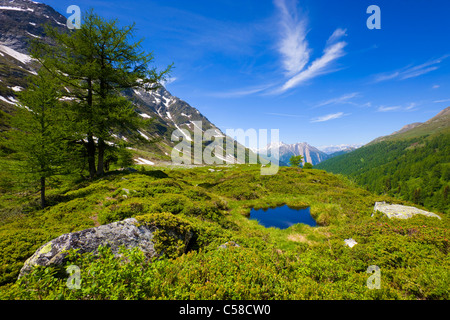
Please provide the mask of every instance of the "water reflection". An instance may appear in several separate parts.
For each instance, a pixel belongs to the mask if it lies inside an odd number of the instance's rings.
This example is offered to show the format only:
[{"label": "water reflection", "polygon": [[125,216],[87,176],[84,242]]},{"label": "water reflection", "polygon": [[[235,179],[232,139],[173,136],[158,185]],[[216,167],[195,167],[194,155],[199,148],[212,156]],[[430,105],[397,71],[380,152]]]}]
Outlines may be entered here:
[{"label": "water reflection", "polygon": [[311,216],[309,207],[300,209],[298,208],[291,208],[286,205],[280,207],[261,209],[251,209],[250,215],[250,219],[256,220],[265,227],[274,227],[282,229],[285,229],[295,224],[300,223],[306,224],[312,226],[316,226],[316,222]]}]

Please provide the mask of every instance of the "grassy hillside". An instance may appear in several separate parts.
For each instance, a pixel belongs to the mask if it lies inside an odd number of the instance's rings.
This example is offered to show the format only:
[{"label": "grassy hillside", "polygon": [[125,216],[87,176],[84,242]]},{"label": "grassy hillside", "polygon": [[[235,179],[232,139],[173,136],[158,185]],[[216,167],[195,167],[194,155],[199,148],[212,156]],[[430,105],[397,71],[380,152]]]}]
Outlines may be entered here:
[{"label": "grassy hillside", "polygon": [[450,184],[450,134],[425,138],[423,137],[380,142],[363,147],[348,154],[333,158],[316,166],[319,169],[323,169],[330,172],[343,174],[353,179],[359,184],[378,194],[386,194],[422,205],[432,210],[450,213],[450,198],[449,194]]},{"label": "grassy hillside", "polygon": [[[371,217],[374,201],[392,201],[388,196],[377,196],[356,186],[345,178],[314,169],[300,172],[293,168],[280,168],[278,175],[261,177],[258,165],[239,165],[241,166],[204,167],[188,169],[163,167],[151,170],[135,172],[115,172],[93,182],[67,183],[49,191],[51,205],[43,211],[36,208],[34,195],[3,193],[0,200],[0,298],[5,299],[448,299],[450,282],[448,250],[449,246],[449,218],[442,214],[442,220],[420,216],[407,220],[391,220],[378,214]],[[147,262],[138,251],[126,251],[120,259],[113,256],[106,248],[97,260],[88,255],[80,257],[74,254],[71,263],[81,267],[81,289],[71,290],[66,287],[67,276],[60,276],[54,268],[38,268],[31,274],[16,281],[18,273],[24,262],[42,244],[62,234],[134,216],[141,220],[165,212],[165,219],[170,220],[175,216],[193,229],[195,235],[186,254],[172,253],[162,258]],[[311,207],[311,213],[318,223],[317,228],[299,224],[284,230],[263,227],[247,218],[251,207],[265,208],[282,204]],[[369,275],[366,271],[371,264],[381,268],[381,289],[369,289],[366,284]],[[344,239],[354,238],[358,244],[352,248],[345,246]],[[223,249],[218,247],[226,242],[239,244]]]},{"label": "grassy hillside", "polygon": [[446,135],[450,134],[450,107],[447,107],[440,112],[434,117],[423,123],[416,123],[406,126],[402,129],[390,135],[378,138],[368,144],[372,144],[381,141],[396,141],[422,137],[441,135]]},{"label": "grassy hillside", "polygon": [[349,177],[365,188],[378,194],[385,194],[422,205],[429,209],[447,213],[450,212],[450,200],[449,196],[450,186],[450,107],[443,110],[433,118],[424,123],[411,125],[411,129],[407,128],[389,136],[381,137],[373,141],[367,145],[350,153],[333,158],[319,164],[315,167],[334,173],[343,174]]}]

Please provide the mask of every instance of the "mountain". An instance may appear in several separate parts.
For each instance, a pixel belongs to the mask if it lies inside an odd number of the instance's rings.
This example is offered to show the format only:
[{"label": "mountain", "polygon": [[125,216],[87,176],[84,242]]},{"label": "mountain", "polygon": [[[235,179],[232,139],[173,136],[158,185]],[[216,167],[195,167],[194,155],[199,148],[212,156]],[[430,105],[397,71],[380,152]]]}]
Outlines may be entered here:
[{"label": "mountain", "polygon": [[[145,151],[151,152],[154,158],[164,161],[170,161],[170,154],[172,149],[178,142],[171,141],[172,132],[177,129],[187,130],[190,135],[185,138],[189,141],[193,141],[194,130],[199,120],[201,123],[201,127],[196,127],[204,132],[210,129],[214,130],[217,137],[221,137],[225,140],[226,135],[195,108],[191,106],[186,102],[173,95],[163,86],[155,90],[148,91],[141,89],[126,92],[126,95],[133,101],[140,116],[144,118],[150,118],[154,120],[149,126],[140,130],[140,134],[146,139],[156,141],[153,143],[139,147]],[[224,152],[225,157],[222,159],[225,163],[235,161],[235,154],[227,154]],[[236,143],[240,149],[244,147]]]},{"label": "mountain", "polygon": [[339,155],[336,153],[342,154],[348,152],[350,152],[362,146],[363,145],[357,144],[343,144],[339,145],[333,145],[317,147],[320,151],[324,152],[329,155]]},{"label": "mountain", "polygon": [[45,37],[44,30],[44,25],[48,24],[61,30],[65,29],[66,18],[47,5],[27,0],[0,0],[0,110],[10,113],[13,109],[16,101],[15,97],[15,93],[26,87],[26,77],[31,74],[36,72],[38,65],[31,58],[28,54],[30,40],[38,38],[42,41],[50,41]]},{"label": "mountain", "polygon": [[352,152],[329,159],[317,165],[316,168],[335,173],[347,175],[369,190],[381,194],[386,194],[424,206],[430,209],[450,212],[449,190],[450,190],[450,106],[424,123],[416,123],[406,126],[390,135],[378,138],[366,145]]},{"label": "mountain", "polygon": [[344,144],[338,145],[324,146],[317,148],[308,144],[309,143],[304,142],[292,144],[286,144],[282,142],[276,143],[269,144],[265,147],[255,151],[258,153],[267,153],[269,156],[274,148],[279,148],[279,155],[280,165],[287,166],[289,165],[289,159],[293,156],[303,155],[304,162],[312,163],[310,164],[315,165],[338,155],[350,152],[360,147],[362,145],[348,145]]},{"label": "mountain", "polygon": [[258,153],[264,152],[269,155],[274,148],[279,148],[279,159],[281,165],[288,165],[290,157],[294,156],[303,155],[304,161],[315,165],[329,158],[329,155],[322,151],[312,146],[305,142],[292,144],[286,144],[281,142],[279,143],[273,143],[268,145],[264,148],[258,150]]},{"label": "mountain", "polygon": [[[48,5],[28,0],[0,0],[0,130],[7,130],[5,122],[6,114],[12,114],[16,106],[16,93],[27,87],[27,76],[35,74],[39,67],[38,63],[29,56],[30,40],[38,38],[42,41],[49,42],[50,40],[45,36],[44,25],[49,24],[63,32],[67,32],[66,18]],[[223,133],[203,115],[198,110],[179,98],[174,96],[162,86],[158,89],[149,91],[141,89],[137,90],[130,90],[124,93],[135,105],[140,116],[153,119],[152,123],[138,132],[150,143],[133,146],[136,162],[142,164],[167,163],[171,161],[171,150],[177,143],[171,141],[171,133],[177,129],[186,129],[192,135],[194,131],[194,121],[202,121],[202,131],[212,129],[216,132],[216,136],[225,137]],[[222,159],[226,162],[236,161],[235,154],[225,154]],[[124,132],[117,138],[126,140],[129,133]],[[235,142],[236,149],[245,147]]]},{"label": "mountain", "polygon": [[399,130],[389,135],[377,138],[368,144],[370,144],[382,141],[396,140],[423,136],[450,132],[450,126],[449,128],[450,118],[450,106],[441,111],[435,116],[427,121],[423,123],[419,122],[409,124],[405,126]]}]

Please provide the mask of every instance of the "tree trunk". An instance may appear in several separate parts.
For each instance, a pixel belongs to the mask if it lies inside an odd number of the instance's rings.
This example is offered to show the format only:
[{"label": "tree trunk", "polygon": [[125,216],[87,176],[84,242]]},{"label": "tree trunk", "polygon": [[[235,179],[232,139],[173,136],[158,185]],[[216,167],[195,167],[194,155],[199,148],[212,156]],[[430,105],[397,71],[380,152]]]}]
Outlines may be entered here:
[{"label": "tree trunk", "polygon": [[[96,146],[94,141],[92,132],[89,132],[87,138],[88,142],[87,145],[87,149],[89,169],[90,179],[92,179],[95,177],[96,173],[95,156]],[[92,129],[93,121],[93,96],[92,79],[88,77],[87,81],[88,87],[87,98],[87,102],[89,109],[90,114],[89,115],[88,126],[89,124],[89,131],[93,130]]]},{"label": "tree trunk", "polygon": [[104,154],[106,145],[103,139],[99,137],[98,142],[98,159],[97,176],[100,176],[104,174]]},{"label": "tree trunk", "polygon": [[44,209],[46,205],[45,196],[45,177],[41,177],[40,180],[41,187],[40,192],[40,200],[41,208]]},{"label": "tree trunk", "polygon": [[87,141],[88,140],[86,148],[87,148],[88,162],[89,167],[89,171],[90,179],[92,179],[95,177],[96,173],[95,154],[95,143],[93,138],[92,135],[88,135]]}]

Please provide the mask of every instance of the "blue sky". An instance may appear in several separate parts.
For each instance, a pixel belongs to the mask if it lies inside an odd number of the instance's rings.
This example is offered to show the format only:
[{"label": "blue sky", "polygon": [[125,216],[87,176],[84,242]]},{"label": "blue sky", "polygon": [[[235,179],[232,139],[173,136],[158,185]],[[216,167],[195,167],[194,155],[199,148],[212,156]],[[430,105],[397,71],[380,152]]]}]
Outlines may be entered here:
[{"label": "blue sky", "polygon": [[[66,8],[75,3],[82,11],[92,8],[99,14],[107,18],[117,18],[124,26],[136,22],[138,40],[144,37],[143,48],[155,55],[155,65],[161,69],[173,62],[174,66],[167,88],[172,93],[198,109],[212,122],[224,131],[228,128],[280,129],[280,140],[286,143],[307,142],[315,146],[346,144],[364,144],[379,136],[389,134],[410,123],[426,121],[450,104],[450,26],[448,19],[450,4],[448,0],[425,1],[375,0],[344,0],[336,1],[314,0],[209,0],[86,1],[47,0],[43,1],[67,17]],[[365,24],[370,15],[365,10],[373,4],[381,8],[381,29],[369,30]]]}]

